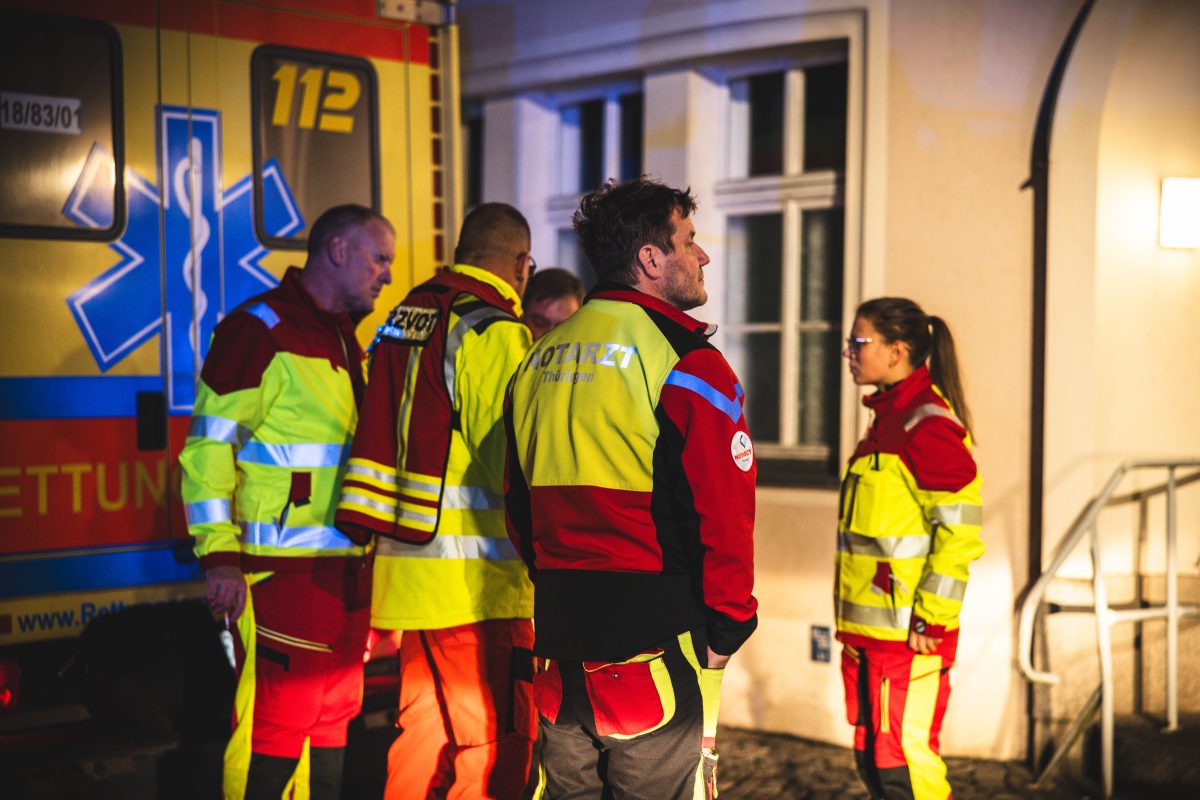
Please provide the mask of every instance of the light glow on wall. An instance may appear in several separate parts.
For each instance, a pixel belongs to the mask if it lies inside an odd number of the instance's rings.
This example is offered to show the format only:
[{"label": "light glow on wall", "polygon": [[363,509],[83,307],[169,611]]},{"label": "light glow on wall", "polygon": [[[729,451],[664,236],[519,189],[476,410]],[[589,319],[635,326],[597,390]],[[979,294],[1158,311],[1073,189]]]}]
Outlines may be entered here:
[{"label": "light glow on wall", "polygon": [[1200,178],[1169,177],[1162,180],[1161,197],[1159,243],[1163,248],[1200,248]]}]

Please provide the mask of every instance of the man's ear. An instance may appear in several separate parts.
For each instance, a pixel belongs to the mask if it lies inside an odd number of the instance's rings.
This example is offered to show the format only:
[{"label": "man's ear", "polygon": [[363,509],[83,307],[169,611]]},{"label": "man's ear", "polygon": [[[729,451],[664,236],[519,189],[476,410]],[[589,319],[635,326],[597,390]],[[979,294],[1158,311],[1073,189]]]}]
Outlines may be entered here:
[{"label": "man's ear", "polygon": [[656,280],[660,277],[661,253],[658,248],[651,244],[643,244],[637,252],[638,262],[639,266],[645,275],[651,280]]},{"label": "man's ear", "polygon": [[348,249],[348,242],[345,234],[338,234],[329,238],[326,245],[326,254],[329,260],[334,266],[339,267],[344,263]]}]

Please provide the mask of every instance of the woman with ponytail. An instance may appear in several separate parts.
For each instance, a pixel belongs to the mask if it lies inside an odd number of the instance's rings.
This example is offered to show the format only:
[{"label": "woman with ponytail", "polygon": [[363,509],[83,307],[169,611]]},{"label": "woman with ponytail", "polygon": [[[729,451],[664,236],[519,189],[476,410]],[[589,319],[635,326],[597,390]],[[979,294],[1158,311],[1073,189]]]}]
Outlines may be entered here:
[{"label": "woman with ponytail", "polygon": [[843,644],[842,669],[849,722],[855,726],[855,753],[859,772],[873,799],[943,800],[951,794],[939,748],[939,734],[949,694],[948,671],[955,658],[960,611],[967,584],[969,563],[982,555],[980,479],[971,451],[971,426],[953,339],[943,319],[928,315],[912,300],[888,297],[865,301],[858,309],[844,353],[856,385],[876,387],[862,402],[875,413],[869,429],[849,460],[841,485],[835,598],[838,638]]}]

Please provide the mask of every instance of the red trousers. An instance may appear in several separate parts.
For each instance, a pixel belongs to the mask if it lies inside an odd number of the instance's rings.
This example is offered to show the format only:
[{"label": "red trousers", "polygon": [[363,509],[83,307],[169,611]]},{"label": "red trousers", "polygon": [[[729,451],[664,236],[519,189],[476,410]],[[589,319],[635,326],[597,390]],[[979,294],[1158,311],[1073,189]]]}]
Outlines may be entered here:
[{"label": "red trousers", "polygon": [[310,572],[248,574],[249,590],[246,610],[239,619],[235,648],[239,671],[233,734],[225,753],[225,797],[240,798],[245,793],[253,755],[298,760],[297,779],[307,779],[310,748],[344,748],[349,723],[361,710],[363,686],[363,659],[369,625],[371,566],[348,560],[330,558],[326,564],[319,560]]},{"label": "red trousers", "polygon": [[400,646],[399,735],[388,753],[387,800],[438,798],[465,800],[518,798],[527,779],[536,729],[536,718],[532,700],[532,622],[528,620],[489,620],[440,630],[404,631]]},{"label": "red trousers", "polygon": [[865,649],[845,644],[842,657],[842,669],[848,720],[855,728],[854,748],[858,770],[873,800],[945,800],[951,796],[945,764],[940,755],[939,736],[950,690],[948,673],[954,655],[921,655],[907,649],[900,651]]}]

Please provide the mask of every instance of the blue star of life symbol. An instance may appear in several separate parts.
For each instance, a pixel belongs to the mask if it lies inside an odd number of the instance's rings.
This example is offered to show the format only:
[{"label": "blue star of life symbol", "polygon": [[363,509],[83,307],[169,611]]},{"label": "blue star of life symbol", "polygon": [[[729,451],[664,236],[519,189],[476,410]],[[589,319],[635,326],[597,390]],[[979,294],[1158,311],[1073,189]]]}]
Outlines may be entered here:
[{"label": "blue star of life symbol", "polygon": [[[248,175],[223,192],[221,186],[221,115],[215,110],[159,105],[156,116],[159,150],[157,187],[128,167],[125,172],[128,223],[121,238],[109,246],[121,256],[120,261],[71,295],[66,301],[101,371],[106,371],[158,333],[162,338],[162,365],[167,377],[168,408],[174,411],[191,410],[201,365],[213,330],[227,309],[277,284],[276,279],[259,265],[266,251],[254,233],[252,178]],[[97,144],[91,151],[62,213],[88,228],[112,225],[111,191],[112,157]],[[304,221],[278,164],[273,158],[263,165],[263,228],[272,236],[285,236],[303,227]]]}]

